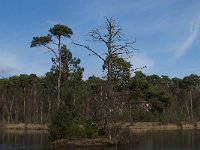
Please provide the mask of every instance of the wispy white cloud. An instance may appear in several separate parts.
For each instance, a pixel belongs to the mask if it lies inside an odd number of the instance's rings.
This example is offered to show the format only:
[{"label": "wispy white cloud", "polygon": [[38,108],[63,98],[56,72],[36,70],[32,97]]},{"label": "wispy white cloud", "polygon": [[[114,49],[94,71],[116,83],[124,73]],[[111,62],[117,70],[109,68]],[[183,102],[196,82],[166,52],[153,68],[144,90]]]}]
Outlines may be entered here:
[{"label": "wispy white cloud", "polygon": [[0,66],[0,77],[5,76],[7,76],[16,72],[17,72],[17,69],[9,66]]},{"label": "wispy white cloud", "polygon": [[29,47],[25,45],[23,45],[23,43],[10,42],[9,44],[1,42],[0,43],[0,77],[6,77],[14,75],[25,74],[29,74],[34,73],[38,75],[43,75],[48,71],[50,70],[51,64],[51,60],[50,62],[51,55],[46,53],[45,49],[40,48],[36,49],[29,49]]},{"label": "wispy white cloud", "polygon": [[154,60],[148,57],[143,54],[140,53],[138,54],[132,58],[130,59],[129,60],[133,66],[133,70],[135,68],[141,68],[145,66],[148,67],[146,68],[143,70],[141,70],[145,73],[151,73],[154,63]]},{"label": "wispy white cloud", "polygon": [[4,53],[1,52],[0,59],[0,74],[1,78],[3,76],[8,76],[12,74],[16,74],[18,72],[18,68],[21,66],[17,60],[13,55]]},{"label": "wispy white cloud", "polygon": [[200,27],[200,20],[195,20],[197,21],[193,21],[191,25],[190,34],[186,40],[182,42],[180,47],[178,49],[176,54],[176,58],[178,59],[186,53],[186,51],[188,51],[192,46],[194,42],[198,36]]}]

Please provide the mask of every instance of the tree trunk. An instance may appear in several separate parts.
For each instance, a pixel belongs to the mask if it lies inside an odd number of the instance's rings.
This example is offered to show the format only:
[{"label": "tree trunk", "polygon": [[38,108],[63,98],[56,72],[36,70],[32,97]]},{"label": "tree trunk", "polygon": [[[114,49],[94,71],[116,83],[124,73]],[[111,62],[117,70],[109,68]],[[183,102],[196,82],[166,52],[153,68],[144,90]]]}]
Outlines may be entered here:
[{"label": "tree trunk", "polygon": [[36,112],[37,124],[39,121],[38,122],[39,119],[39,111],[37,106]]},{"label": "tree trunk", "polygon": [[2,121],[5,122],[4,115],[4,108],[3,108]]},{"label": "tree trunk", "polygon": [[193,102],[192,93],[190,89],[189,93],[190,101],[190,111],[191,117],[191,121],[193,121]]},{"label": "tree trunk", "polygon": [[3,93],[2,91],[2,121],[4,122],[5,121],[4,118],[4,100],[5,102]]},{"label": "tree trunk", "polygon": [[129,106],[129,112],[130,122],[132,122],[132,106],[130,101]]},{"label": "tree trunk", "polygon": [[24,86],[23,91],[23,106],[24,108],[23,109],[24,113],[23,111],[24,115],[23,113],[24,120],[24,124],[26,121],[26,105],[25,94],[25,90],[26,90]]},{"label": "tree trunk", "polygon": [[43,121],[43,101],[41,102],[40,113],[40,122],[42,125]]},{"label": "tree trunk", "polygon": [[48,102],[48,106],[47,119],[47,123],[49,120],[50,113],[51,107],[51,103],[49,93],[48,95],[48,99],[47,97]]},{"label": "tree trunk", "polygon": [[186,104],[186,108],[188,119],[190,119],[190,115],[189,110],[187,103]]},{"label": "tree trunk", "polygon": [[60,37],[61,38],[59,35],[58,39],[58,43],[59,41],[58,46],[59,60],[58,59],[59,63],[59,74],[58,81],[57,85],[58,83],[57,87],[58,91],[57,96],[57,111],[59,109],[61,100],[60,100],[61,86],[61,81],[62,71],[62,67],[61,52],[61,46],[60,39],[61,41]]},{"label": "tree trunk", "polygon": [[112,71],[112,44],[111,46],[112,42],[112,26],[110,23],[108,28],[109,36],[109,37],[107,45],[108,50],[107,67],[108,71],[107,69],[108,72],[107,73],[108,87],[107,86],[108,90],[106,104],[107,105],[106,108],[107,108],[106,111],[106,122],[105,120],[106,125],[105,125],[107,128],[107,133],[110,140],[112,139],[110,126],[111,113],[112,96],[113,92],[113,85],[112,80],[113,82]]},{"label": "tree trunk", "polygon": [[[37,92],[35,87],[34,92],[34,109],[35,111],[36,105],[36,96]],[[36,116],[35,112],[34,110],[34,115],[32,116],[34,116],[33,121],[34,119],[34,123],[36,123]]]},{"label": "tree trunk", "polygon": [[26,122],[26,107],[25,96],[23,101],[24,103],[24,122]]},{"label": "tree trunk", "polygon": [[11,123],[12,121],[12,111],[14,99],[14,95],[11,101],[11,103],[9,109],[9,119]]},{"label": "tree trunk", "polygon": [[18,122],[18,112],[16,106],[15,107],[15,122]]},{"label": "tree trunk", "polygon": [[[28,93],[27,92],[28,98],[28,103],[27,101],[28,105],[27,103],[28,107],[27,120],[27,122],[31,122],[32,121],[31,108],[31,94],[29,94],[29,90],[27,91]],[[31,93],[31,92],[30,91],[30,93]]]}]

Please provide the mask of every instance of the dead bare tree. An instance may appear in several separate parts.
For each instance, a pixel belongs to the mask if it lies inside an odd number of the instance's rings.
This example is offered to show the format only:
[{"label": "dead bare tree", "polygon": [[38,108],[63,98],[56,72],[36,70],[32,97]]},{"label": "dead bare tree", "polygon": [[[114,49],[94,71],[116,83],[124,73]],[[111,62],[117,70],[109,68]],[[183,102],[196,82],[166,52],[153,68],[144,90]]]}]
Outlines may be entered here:
[{"label": "dead bare tree", "polygon": [[117,100],[115,93],[116,93],[114,89],[115,89],[116,78],[120,78],[122,76],[118,77],[121,71],[121,75],[125,75],[130,76],[130,74],[131,64],[125,59],[132,57],[133,54],[137,49],[134,48],[133,45],[136,41],[131,42],[124,37],[124,33],[122,32],[122,28],[116,24],[115,20],[112,18],[106,18],[106,22],[105,25],[90,31],[88,34],[88,38],[87,41],[90,42],[97,42],[101,43],[106,46],[106,50],[105,50],[103,55],[102,56],[102,51],[98,51],[96,48],[92,48],[88,45],[80,44],[73,41],[73,44],[84,48],[90,52],[91,54],[96,56],[101,60],[103,61],[103,71],[106,72],[107,86],[107,91],[105,99],[105,127],[107,130],[107,134],[111,140],[112,137],[111,132],[111,120],[114,108],[115,100]]}]

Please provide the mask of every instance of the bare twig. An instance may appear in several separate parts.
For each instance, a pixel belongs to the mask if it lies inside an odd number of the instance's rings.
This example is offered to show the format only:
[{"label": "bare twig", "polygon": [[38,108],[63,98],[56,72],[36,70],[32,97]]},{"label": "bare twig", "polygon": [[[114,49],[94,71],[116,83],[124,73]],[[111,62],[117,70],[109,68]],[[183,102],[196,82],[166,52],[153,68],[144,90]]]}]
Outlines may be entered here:
[{"label": "bare twig", "polygon": [[46,47],[48,49],[55,55],[56,59],[58,59],[58,56],[54,49],[45,44],[44,47]]},{"label": "bare twig", "polygon": [[73,41],[72,42],[73,44],[84,48],[91,52],[98,57],[104,62],[105,62],[105,59],[102,57],[96,52],[88,46],[76,43]]}]

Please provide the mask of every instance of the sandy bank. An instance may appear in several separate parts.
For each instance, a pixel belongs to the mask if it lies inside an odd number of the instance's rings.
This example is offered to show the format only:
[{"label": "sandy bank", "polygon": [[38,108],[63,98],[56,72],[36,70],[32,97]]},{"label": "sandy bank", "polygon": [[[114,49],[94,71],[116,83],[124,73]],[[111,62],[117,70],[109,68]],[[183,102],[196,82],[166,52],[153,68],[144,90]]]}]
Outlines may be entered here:
[{"label": "sandy bank", "polygon": [[32,124],[18,123],[14,124],[4,123],[5,124],[1,124],[0,127],[2,129],[15,129],[22,130],[26,129],[27,130],[48,130],[48,126],[45,124]]},{"label": "sandy bank", "polygon": [[162,124],[158,122],[136,122],[138,123],[133,123],[132,125],[128,127],[131,130],[135,130],[139,129],[143,130],[141,129],[148,130],[171,130],[186,129],[200,129],[200,122],[190,123],[185,123],[183,122],[179,124],[170,124],[172,123],[166,124]]},{"label": "sandy bank", "polygon": [[[132,125],[128,127],[128,129],[133,130],[138,130],[136,129],[143,130],[170,130],[187,129],[200,129],[200,122],[190,123],[184,123],[184,122],[177,124],[170,124],[172,123],[166,124],[162,124],[158,122],[134,122],[136,123],[132,123]],[[0,128],[3,129],[20,129],[37,130],[48,130],[48,125],[46,124],[33,124],[27,123],[29,124],[21,123],[12,124],[8,123],[3,123],[5,124],[0,124]],[[126,124],[129,125],[129,123]]]}]

